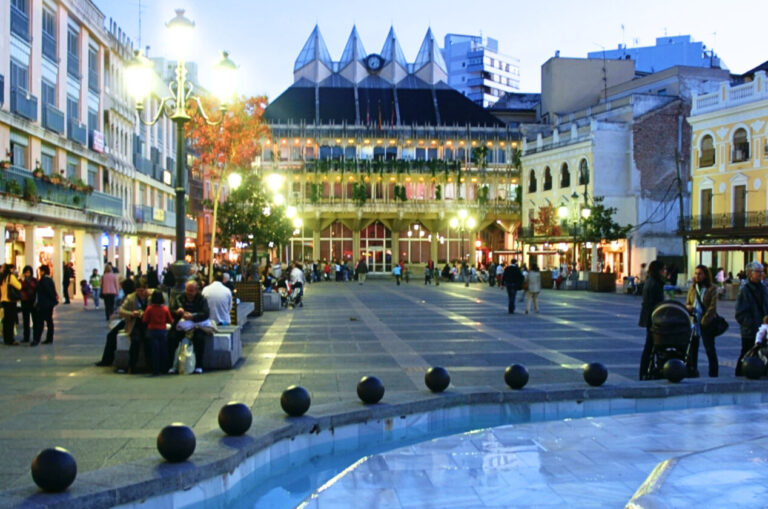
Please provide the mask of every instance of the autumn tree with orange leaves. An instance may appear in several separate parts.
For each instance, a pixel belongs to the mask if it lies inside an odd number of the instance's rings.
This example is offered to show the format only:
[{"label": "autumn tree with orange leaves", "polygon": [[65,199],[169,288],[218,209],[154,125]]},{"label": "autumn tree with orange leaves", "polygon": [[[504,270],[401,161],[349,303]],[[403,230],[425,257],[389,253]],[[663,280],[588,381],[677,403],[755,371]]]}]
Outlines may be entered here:
[{"label": "autumn tree with orange leaves", "polygon": [[[206,169],[211,176],[211,189],[214,193],[213,202],[213,227],[211,237],[211,269],[213,262],[213,249],[216,240],[218,203],[220,199],[222,183],[232,171],[240,172],[244,179],[253,171],[251,165],[261,151],[260,140],[269,134],[269,130],[263,119],[263,115],[267,102],[266,97],[238,98],[229,105],[220,124],[210,125],[202,115],[193,115],[186,127],[186,134],[190,148],[197,156],[193,163],[193,168],[203,175]],[[220,111],[218,104],[212,98],[202,98],[204,111]],[[221,119],[213,114],[211,120]],[[209,277],[213,276],[213,271],[209,269]],[[230,239],[224,239],[228,246]]]}]

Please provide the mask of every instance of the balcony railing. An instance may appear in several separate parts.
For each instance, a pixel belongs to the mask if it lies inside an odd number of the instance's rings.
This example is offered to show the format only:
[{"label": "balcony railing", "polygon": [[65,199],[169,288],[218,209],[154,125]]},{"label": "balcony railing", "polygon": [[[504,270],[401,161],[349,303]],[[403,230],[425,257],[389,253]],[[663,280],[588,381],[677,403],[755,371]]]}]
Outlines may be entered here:
[{"label": "balcony railing", "polygon": [[117,197],[100,192],[95,191],[86,197],[86,211],[116,217],[122,217],[123,213],[122,208],[122,199]]},{"label": "balcony railing", "polygon": [[370,199],[360,206],[350,198],[321,198],[315,202],[298,200],[293,202],[296,206],[300,206],[305,210],[316,210],[321,211],[325,209],[336,212],[388,213],[437,213],[451,214],[460,208],[465,209],[472,215],[487,215],[520,214],[520,203],[510,200],[491,200],[482,204],[476,201],[452,200],[423,200],[415,199],[404,201],[394,200]]},{"label": "balcony railing", "polygon": [[67,137],[71,140],[81,144],[81,145],[87,146],[87,130],[85,124],[80,124],[77,119],[68,119],[67,124]]},{"label": "balcony railing", "polygon": [[43,127],[59,134],[64,134],[65,130],[65,118],[64,113],[53,106],[54,105],[46,104],[42,106],[42,123]]},{"label": "balcony railing", "polygon": [[532,239],[539,238],[543,241],[549,239],[556,239],[561,240],[570,238],[574,238],[578,239],[583,237],[584,233],[584,227],[576,224],[560,224],[542,228],[536,228],[529,226],[519,228],[519,238]]},{"label": "balcony railing", "polygon": [[11,99],[10,103],[11,112],[23,117],[31,121],[37,121],[37,98],[29,93],[25,90],[17,87],[11,87],[10,93]]},{"label": "balcony railing", "polygon": [[56,42],[55,36],[45,32],[42,32],[42,52],[43,56],[50,60],[51,62],[58,63],[57,55]]},{"label": "balcony railing", "polygon": [[30,41],[29,28],[29,18],[27,14],[21,11],[12,5],[11,8],[11,32],[20,38],[26,41]]},{"label": "balcony railing", "polygon": [[750,211],[746,212],[737,212],[686,216],[679,225],[680,232],[697,233],[716,233],[720,232],[726,234],[732,233],[734,229],[739,229],[743,230],[756,229],[763,231],[768,227],[768,213],[765,211]]}]

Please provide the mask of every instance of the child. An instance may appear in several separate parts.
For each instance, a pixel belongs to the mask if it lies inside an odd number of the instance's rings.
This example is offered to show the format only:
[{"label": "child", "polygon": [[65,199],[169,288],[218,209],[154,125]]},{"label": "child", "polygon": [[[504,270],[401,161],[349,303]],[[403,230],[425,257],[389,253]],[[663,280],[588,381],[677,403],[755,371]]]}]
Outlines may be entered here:
[{"label": "child", "polygon": [[164,305],[164,298],[162,292],[158,291],[154,291],[150,298],[150,304],[145,311],[142,317],[142,321],[147,327],[148,339],[152,346],[152,352],[151,356],[153,377],[159,375],[162,370],[167,369],[168,361],[167,357],[168,353],[167,346],[167,329],[166,325],[172,323],[173,319],[167,306]]},{"label": "child", "polygon": [[87,280],[83,279],[80,283],[81,288],[81,292],[83,296],[84,303],[84,307],[86,307],[87,309],[89,295],[91,295],[92,291],[91,287],[88,282]]}]

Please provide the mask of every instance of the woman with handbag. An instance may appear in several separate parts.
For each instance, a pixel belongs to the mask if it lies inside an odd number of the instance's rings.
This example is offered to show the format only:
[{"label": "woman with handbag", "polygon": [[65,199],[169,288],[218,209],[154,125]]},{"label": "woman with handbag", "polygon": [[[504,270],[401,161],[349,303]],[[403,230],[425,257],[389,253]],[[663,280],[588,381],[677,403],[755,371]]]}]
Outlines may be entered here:
[{"label": "woman with handbag", "polygon": [[15,274],[15,266],[12,264],[5,264],[0,275],[0,301],[3,311],[2,325],[3,333],[3,340],[5,345],[14,346],[19,345],[19,342],[15,340],[14,327],[18,321],[18,316],[17,303],[21,297],[21,290],[22,286]]},{"label": "woman with handbag", "polygon": [[687,295],[686,306],[694,316],[695,331],[689,351],[688,366],[688,377],[699,377],[698,363],[699,337],[704,345],[709,365],[708,373],[710,377],[718,377],[718,360],[715,345],[715,333],[713,327],[717,313],[717,288],[713,283],[710,270],[704,265],[698,265],[695,269],[693,283],[690,287]]}]

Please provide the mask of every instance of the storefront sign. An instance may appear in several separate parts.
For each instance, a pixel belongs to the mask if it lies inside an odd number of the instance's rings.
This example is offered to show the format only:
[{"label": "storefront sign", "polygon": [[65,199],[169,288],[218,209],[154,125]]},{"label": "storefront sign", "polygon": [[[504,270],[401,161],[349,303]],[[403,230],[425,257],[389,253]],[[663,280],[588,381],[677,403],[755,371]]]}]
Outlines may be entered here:
[{"label": "storefront sign", "polygon": [[92,133],[92,150],[99,153],[104,153],[104,137],[102,132],[94,130]]},{"label": "storefront sign", "polygon": [[159,222],[164,222],[165,220],[165,210],[158,208],[154,208],[153,211],[153,220]]}]

